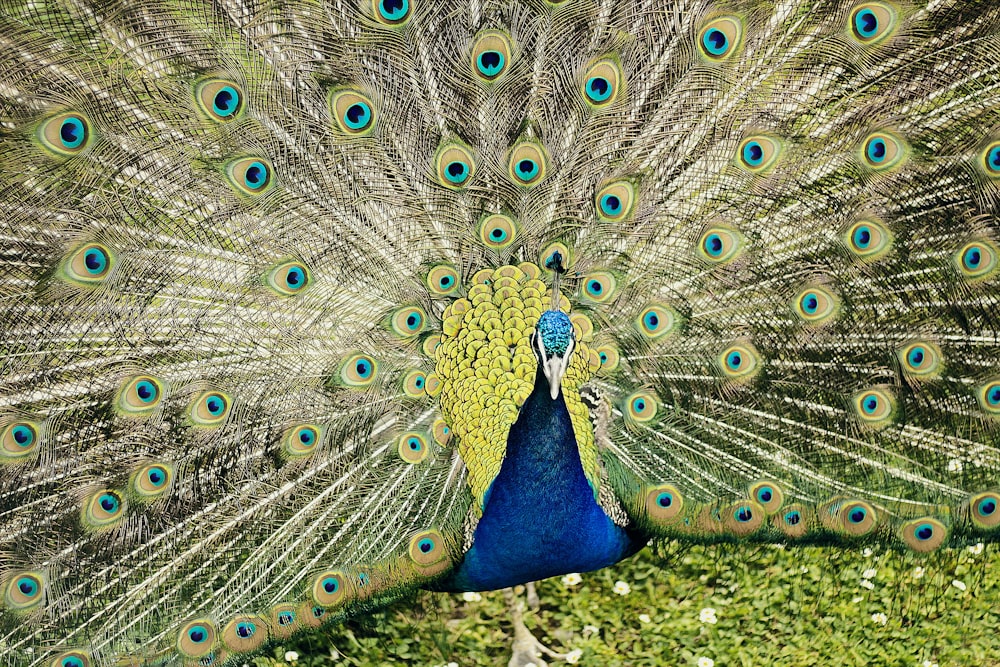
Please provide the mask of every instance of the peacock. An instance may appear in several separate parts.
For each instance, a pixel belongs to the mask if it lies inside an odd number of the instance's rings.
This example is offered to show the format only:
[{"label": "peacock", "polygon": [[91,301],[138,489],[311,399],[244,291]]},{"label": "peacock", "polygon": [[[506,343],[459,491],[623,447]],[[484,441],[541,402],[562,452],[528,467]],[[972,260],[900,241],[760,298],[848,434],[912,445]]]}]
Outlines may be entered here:
[{"label": "peacock", "polygon": [[919,553],[998,538],[1000,511],[1000,5],[986,0],[410,0],[0,0],[0,653],[8,666],[230,665],[292,634],[368,611],[414,590],[483,591],[607,567],[656,542],[892,547]]}]

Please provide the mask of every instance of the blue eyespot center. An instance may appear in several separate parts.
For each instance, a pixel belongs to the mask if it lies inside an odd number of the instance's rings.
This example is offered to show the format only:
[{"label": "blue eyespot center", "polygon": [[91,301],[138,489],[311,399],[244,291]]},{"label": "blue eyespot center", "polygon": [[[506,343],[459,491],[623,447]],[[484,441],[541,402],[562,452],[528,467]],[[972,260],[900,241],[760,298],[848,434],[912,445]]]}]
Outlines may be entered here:
[{"label": "blue eyespot center", "polygon": [[921,347],[914,347],[909,352],[907,356],[908,362],[911,366],[915,367],[919,366],[923,363],[925,356],[924,349]]},{"label": "blue eyespot center", "polygon": [[457,160],[451,162],[446,166],[445,175],[448,180],[453,183],[461,183],[467,179],[469,172],[469,168],[467,164]]},{"label": "blue eyespot center", "polygon": [[734,516],[738,522],[745,523],[751,521],[753,518],[753,512],[751,508],[747,506],[741,506],[734,511]]},{"label": "blue eyespot center", "polygon": [[646,408],[646,404],[645,400],[641,398],[636,398],[633,403],[633,408],[636,413],[642,413]]},{"label": "blue eyespot center", "polygon": [[977,505],[977,511],[981,517],[988,517],[994,514],[997,510],[998,502],[996,498],[988,497],[990,498],[985,498],[979,501]]},{"label": "blue eyespot center", "polygon": [[539,170],[538,164],[534,160],[526,159],[521,159],[517,165],[517,174],[520,179],[524,181],[530,180],[536,176]]},{"label": "blue eyespot center", "polygon": [[885,160],[887,152],[886,144],[884,139],[876,137],[870,140],[866,149],[866,153],[870,161],[874,163],[879,163]]},{"label": "blue eyespot center", "polygon": [[987,400],[991,405],[995,406],[1000,405],[1000,384],[990,386],[986,393],[987,395]]},{"label": "blue eyespot center", "polygon": [[723,55],[728,49],[728,45],[729,41],[724,32],[718,29],[713,28],[706,31],[702,41],[705,48],[711,55],[718,56]]},{"label": "blue eyespot center", "polygon": [[74,656],[70,656],[63,659],[61,662],[62,667],[83,667],[83,662],[79,658]]},{"label": "blue eyespot center", "polygon": [[166,482],[167,477],[165,469],[158,467],[152,467],[147,472],[147,479],[155,486],[161,486]]},{"label": "blue eyespot center", "polygon": [[786,524],[794,526],[799,524],[802,519],[801,515],[799,511],[792,511],[784,514],[784,520]]},{"label": "blue eyespot center", "polygon": [[340,583],[338,579],[334,577],[328,577],[323,580],[322,584],[323,588],[328,594],[332,594],[338,591],[340,586]]},{"label": "blue eyespot center", "polygon": [[205,406],[210,415],[214,417],[221,416],[225,410],[226,406],[225,400],[219,395],[213,394],[205,399]]},{"label": "blue eyespot center", "polygon": [[867,515],[867,511],[863,508],[854,508],[849,514],[848,518],[851,523],[858,524],[862,522],[866,519]]},{"label": "blue eyespot center", "polygon": [[277,617],[279,625],[284,626],[294,623],[294,614],[289,611],[281,611]]},{"label": "blue eyespot center", "polygon": [[764,153],[763,149],[760,143],[756,141],[750,141],[744,146],[742,154],[744,162],[745,162],[751,166],[757,166],[763,161]]},{"label": "blue eyespot center", "polygon": [[736,370],[740,368],[742,364],[742,354],[736,351],[732,351],[727,355],[726,360],[727,366],[732,370]]},{"label": "blue eyespot center", "polygon": [[852,240],[855,246],[860,249],[867,249],[871,241],[871,231],[869,227],[865,226],[858,226],[855,230],[852,236]]},{"label": "blue eyespot center", "polygon": [[268,181],[268,169],[262,162],[254,161],[246,168],[244,175],[244,181],[247,187],[252,190],[257,190],[265,186]]},{"label": "blue eyespot center", "polygon": [[441,278],[439,282],[439,286],[443,289],[448,289],[454,284],[455,280],[453,276],[447,275]]},{"label": "blue eyespot center", "polygon": [[382,0],[379,4],[379,11],[383,18],[390,21],[397,21],[405,17],[408,11],[408,0]]},{"label": "blue eyespot center", "polygon": [[407,440],[407,444],[411,451],[420,451],[422,447],[422,443],[417,437],[412,437]]},{"label": "blue eyespot center", "polygon": [[88,273],[92,275],[100,275],[107,269],[108,261],[108,256],[101,248],[91,247],[86,250],[84,254],[84,264]]},{"label": "blue eyespot center", "polygon": [[771,501],[773,494],[773,490],[769,487],[763,487],[758,490],[757,494],[757,498],[760,502],[765,504]]},{"label": "blue eyespot center", "polygon": [[37,582],[33,579],[28,577],[24,577],[18,580],[17,585],[19,591],[26,596],[34,596],[38,589]]},{"label": "blue eyespot center", "polygon": [[1000,173],[1000,146],[996,146],[991,148],[988,154],[986,162],[991,172]]},{"label": "blue eyespot center", "polygon": [[306,279],[306,275],[304,269],[298,266],[293,266],[288,269],[285,277],[286,287],[292,290],[296,290],[304,286]]},{"label": "blue eyespot center", "polygon": [[34,441],[35,435],[34,429],[26,425],[20,424],[22,425],[16,425],[12,430],[12,436],[15,442],[20,446],[25,447],[30,446]]},{"label": "blue eyespot center", "polygon": [[151,381],[143,380],[136,384],[135,390],[136,394],[141,401],[145,403],[151,403],[157,396],[157,391],[155,386]]},{"label": "blue eyespot center", "polygon": [[607,194],[601,197],[601,207],[606,216],[617,216],[622,210],[622,204],[621,200],[618,196],[611,194]]},{"label": "blue eyespot center", "polygon": [[489,50],[479,54],[477,58],[477,67],[482,74],[487,77],[493,77],[498,75],[503,68],[505,63],[505,59],[502,53],[497,51]]},{"label": "blue eyespot center", "polygon": [[372,371],[372,367],[367,361],[363,360],[359,360],[356,364],[355,368],[357,375],[363,379],[368,378]]},{"label": "blue eyespot center", "polygon": [[974,270],[978,269],[982,261],[982,252],[980,247],[976,246],[971,246],[963,253],[963,263],[966,268],[970,270]]},{"label": "blue eyespot center", "polygon": [[878,29],[878,20],[876,15],[871,9],[863,9],[856,14],[854,23],[857,34],[862,37],[869,38],[875,35]]},{"label": "blue eyespot center", "polygon": [[208,631],[204,626],[198,625],[190,627],[187,634],[190,640],[195,643],[198,644],[202,643],[208,639]]},{"label": "blue eyespot center", "polygon": [[922,524],[917,527],[914,533],[918,540],[925,541],[931,539],[934,534],[934,529],[932,525],[928,524]]},{"label": "blue eyespot center", "polygon": [[222,118],[230,117],[238,110],[240,101],[239,93],[232,86],[225,86],[218,91],[213,99],[213,110],[216,115]]},{"label": "blue eyespot center", "polygon": [[819,305],[819,301],[817,295],[811,292],[803,296],[802,303],[803,310],[808,314],[815,314]]},{"label": "blue eyespot center", "polygon": [[68,149],[74,149],[79,147],[84,141],[86,137],[86,129],[83,121],[79,118],[71,116],[63,120],[60,126],[59,134],[60,140],[64,147]]},{"label": "blue eyespot center", "polygon": [[656,501],[657,505],[664,508],[668,508],[672,506],[674,502],[673,495],[667,492],[662,492],[657,496]]},{"label": "blue eyespot center", "polygon": [[599,280],[593,280],[588,283],[588,290],[591,294],[596,295],[601,295],[603,292],[603,286]]},{"label": "blue eyespot center", "polygon": [[425,554],[430,553],[435,547],[434,541],[428,538],[424,538],[418,542],[417,546],[418,550]]},{"label": "blue eyespot center", "polygon": [[869,414],[873,414],[877,409],[879,405],[879,399],[874,395],[869,395],[862,400],[862,406],[865,412]]},{"label": "blue eyespot center", "polygon": [[252,637],[256,631],[256,627],[253,623],[247,622],[239,622],[236,627],[236,631],[239,636],[244,639]]},{"label": "blue eyespot center", "polygon": [[596,76],[589,79],[586,86],[587,95],[590,100],[596,103],[602,102],[608,100],[613,93],[613,89],[609,81],[605,77]]},{"label": "blue eyespot center", "polygon": [[367,126],[371,118],[371,110],[367,104],[361,102],[357,102],[348,107],[344,119],[345,123],[350,129],[359,130]]},{"label": "blue eyespot center", "polygon": [[660,323],[658,315],[654,312],[649,312],[644,315],[643,321],[645,326],[648,330],[652,331],[658,328]]},{"label": "blue eyespot center", "polygon": [[716,233],[711,233],[705,239],[704,246],[707,253],[713,257],[717,257],[722,254],[724,247],[723,241],[720,235]]}]

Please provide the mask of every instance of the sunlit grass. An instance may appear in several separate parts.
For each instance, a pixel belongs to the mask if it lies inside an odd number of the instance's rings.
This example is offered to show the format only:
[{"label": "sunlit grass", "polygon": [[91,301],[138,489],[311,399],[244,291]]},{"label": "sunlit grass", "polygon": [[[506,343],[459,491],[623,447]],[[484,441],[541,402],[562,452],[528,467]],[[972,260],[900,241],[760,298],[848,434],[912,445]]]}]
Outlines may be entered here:
[{"label": "sunlit grass", "polygon": [[[955,549],[925,557],[907,553],[804,548],[714,546],[664,549],[657,557],[648,550],[612,569],[539,583],[541,609],[527,614],[527,623],[538,638],[561,654],[576,650],[581,665],[820,665],[894,665],[920,667],[955,665],[1000,666],[1000,549]],[[284,664],[287,651],[295,651],[298,666],[325,664],[354,665],[506,665],[510,654],[510,624],[501,592],[465,596],[422,592],[385,610],[278,646],[257,663]],[[550,665],[566,663],[548,659]]]}]

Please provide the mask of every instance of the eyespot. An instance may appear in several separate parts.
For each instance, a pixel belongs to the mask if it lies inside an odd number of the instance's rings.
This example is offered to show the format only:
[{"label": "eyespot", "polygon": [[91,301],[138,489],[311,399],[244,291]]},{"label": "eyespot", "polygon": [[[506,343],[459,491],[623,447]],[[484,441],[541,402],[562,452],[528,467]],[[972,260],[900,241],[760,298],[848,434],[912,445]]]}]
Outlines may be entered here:
[{"label": "eyespot", "polygon": [[319,426],[308,423],[294,425],[285,432],[282,441],[282,451],[285,456],[291,458],[302,458],[312,455],[316,450],[321,440],[322,430]]},{"label": "eyespot", "polygon": [[300,612],[298,605],[291,603],[281,603],[271,607],[269,615],[270,629],[274,636],[278,638],[287,638],[300,628],[299,616]]},{"label": "eyespot", "polygon": [[598,218],[606,222],[616,222],[626,219],[632,214],[635,202],[635,188],[629,181],[614,181],[605,185],[598,190],[595,196],[595,205]]},{"label": "eyespot", "polygon": [[973,522],[976,526],[982,529],[993,529],[1000,525],[1000,494],[995,491],[988,491],[973,495],[970,499],[968,505],[970,515]]},{"label": "eyespot", "polygon": [[835,508],[835,514],[840,523],[840,528],[850,535],[855,536],[862,536],[871,532],[877,524],[877,515],[873,507],[864,501],[856,500],[849,500],[844,502]]},{"label": "eyespot", "polygon": [[63,264],[63,273],[64,277],[75,283],[87,286],[98,284],[105,280],[115,264],[115,256],[106,246],[96,243],[88,243],[75,250]]},{"label": "eyespot", "polygon": [[350,387],[359,388],[366,387],[372,384],[377,376],[378,366],[370,356],[359,353],[350,356],[341,364],[340,378],[345,385]]},{"label": "eyespot", "polygon": [[935,345],[927,341],[918,341],[907,344],[897,350],[897,357],[905,374],[923,379],[936,375],[940,369],[942,356],[940,349]]},{"label": "eyespot", "polygon": [[226,174],[231,184],[241,193],[256,196],[262,194],[270,189],[273,179],[273,170],[270,162],[264,158],[248,157],[231,162],[226,168]]},{"label": "eyespot", "polygon": [[181,627],[176,644],[178,651],[188,658],[200,658],[211,653],[216,644],[217,632],[214,624],[208,619],[202,618],[187,622]]},{"label": "eyespot", "polygon": [[995,416],[1000,416],[1000,379],[993,379],[982,385],[977,390],[977,396],[980,406],[989,414]]},{"label": "eyespot", "polygon": [[126,380],[119,391],[116,403],[118,412],[126,416],[143,416],[154,412],[160,403],[164,394],[163,383],[151,376],[137,376]]},{"label": "eyespot", "polygon": [[708,22],[698,33],[698,46],[702,56],[713,62],[721,62],[732,56],[740,45],[743,30],[741,20],[734,16],[721,16]]},{"label": "eyespot", "polygon": [[885,132],[876,132],[869,135],[862,144],[863,148],[863,160],[868,167],[876,171],[886,171],[900,164],[906,155],[906,146],[900,138]]},{"label": "eyespot", "polygon": [[92,136],[89,119],[83,114],[76,112],[65,112],[52,117],[44,121],[40,126],[37,135],[45,148],[60,156],[72,156],[82,152],[91,144]]},{"label": "eyespot", "polygon": [[362,136],[371,131],[374,126],[375,120],[374,106],[370,100],[359,92],[348,90],[339,90],[331,94],[330,102],[331,112],[339,129],[346,135],[355,136]]},{"label": "eyespot", "polygon": [[217,122],[228,122],[240,116],[243,110],[245,98],[241,87],[231,80],[219,79],[209,79],[198,84],[196,88],[196,99],[200,110],[210,119]]},{"label": "eyespot", "polygon": [[518,185],[528,187],[536,185],[545,177],[548,161],[547,153],[541,144],[531,141],[523,141],[515,146],[510,153],[508,171],[513,182]]},{"label": "eyespot", "polygon": [[416,399],[425,397],[426,375],[422,370],[410,370],[403,379],[403,390],[406,397]]},{"label": "eyespot", "polygon": [[495,214],[484,217],[479,226],[479,237],[483,244],[494,250],[501,250],[510,247],[516,240],[518,233],[518,229],[512,218],[501,214]]},{"label": "eyespot", "polygon": [[651,341],[661,339],[676,331],[679,321],[677,314],[670,307],[660,304],[651,304],[642,311],[635,322],[636,329]]},{"label": "eyespot", "polygon": [[409,432],[399,437],[397,449],[399,455],[402,460],[408,463],[413,464],[419,463],[426,459],[429,453],[428,445],[425,437],[419,433]]},{"label": "eyespot", "polygon": [[373,0],[374,17],[381,23],[388,26],[398,26],[402,25],[408,21],[412,13],[411,5],[409,0]]},{"label": "eyespot", "polygon": [[604,344],[597,347],[596,351],[599,356],[600,362],[600,371],[603,373],[609,373],[617,369],[620,363],[620,354],[615,346],[608,344]]},{"label": "eyespot", "polygon": [[852,254],[866,261],[878,259],[887,254],[892,244],[893,238],[887,227],[882,223],[872,219],[858,221],[850,226],[845,233],[843,238],[846,246]]},{"label": "eyespot", "polygon": [[571,249],[565,244],[561,242],[553,242],[543,248],[539,255],[538,265],[545,268],[547,271],[551,271],[556,262],[557,253],[559,262],[564,269],[568,269],[572,264],[573,255]]},{"label": "eyespot", "polygon": [[798,538],[804,536],[809,531],[809,522],[806,509],[800,505],[794,504],[786,507],[781,511],[775,514],[772,519],[772,524],[779,530],[787,536],[791,538]]},{"label": "eyespot", "polygon": [[987,146],[981,155],[981,165],[988,176],[992,178],[1000,178],[1000,141],[995,141]]},{"label": "eyespot", "polygon": [[461,287],[459,274],[453,266],[443,265],[438,265],[431,268],[427,275],[426,284],[431,293],[436,296],[451,296]]},{"label": "eyespot", "polygon": [[683,498],[681,494],[673,485],[663,484],[648,488],[645,492],[644,506],[648,519],[657,524],[667,524],[677,518],[683,511]]},{"label": "eyespot", "polygon": [[574,333],[576,341],[582,341],[589,342],[593,340],[594,326],[590,318],[582,312],[575,312],[570,315],[570,320]]},{"label": "eyespot", "polygon": [[749,489],[749,495],[750,499],[757,503],[768,515],[773,514],[779,510],[783,504],[784,498],[784,494],[781,488],[777,483],[770,480],[762,480],[752,485]]},{"label": "eyespot", "polygon": [[26,421],[20,421],[9,424],[4,428],[0,437],[0,463],[13,463],[25,459],[35,451],[39,443],[39,427],[37,423]]},{"label": "eyespot", "polygon": [[92,661],[90,654],[86,651],[75,650],[66,652],[60,654],[49,663],[49,667],[91,667]]},{"label": "eyespot", "polygon": [[41,573],[30,571],[15,572],[9,576],[5,590],[4,601],[4,606],[11,610],[22,611],[37,607],[42,601],[45,588],[45,580]]},{"label": "eyespot", "polygon": [[913,550],[920,553],[926,553],[936,550],[944,544],[948,534],[946,526],[940,521],[932,517],[925,517],[907,522],[900,528],[900,536],[904,543]]},{"label": "eyespot", "polygon": [[743,237],[736,231],[727,227],[713,226],[705,230],[698,241],[698,255],[704,260],[712,264],[721,265],[731,261],[741,254],[743,247]]},{"label": "eyespot", "polygon": [[314,580],[312,588],[312,597],[316,604],[322,607],[330,607],[342,604],[346,602],[351,592],[344,572],[337,570],[329,570],[318,575]]},{"label": "eyespot", "polygon": [[311,276],[307,267],[302,263],[295,261],[288,261],[280,264],[269,270],[266,276],[266,285],[280,296],[291,296],[301,293],[310,284]]},{"label": "eyespot", "polygon": [[471,58],[472,70],[479,79],[487,83],[497,80],[508,70],[511,60],[511,43],[509,37],[502,32],[490,30],[480,33],[472,49]]},{"label": "eyespot", "polygon": [[861,43],[867,45],[879,43],[891,35],[897,26],[896,15],[894,8],[887,4],[879,2],[869,2],[859,6],[850,13],[849,34]]},{"label": "eyespot", "polygon": [[105,489],[92,494],[85,500],[84,505],[82,519],[84,526],[91,529],[98,529],[111,527],[121,522],[125,514],[126,505],[123,496],[117,491]]},{"label": "eyespot", "polygon": [[605,272],[595,272],[584,276],[581,285],[581,296],[584,300],[595,303],[600,304],[608,303],[615,295],[617,284],[615,277],[611,273]]},{"label": "eyespot", "polygon": [[451,429],[441,417],[435,419],[432,425],[432,436],[437,444],[443,447],[449,443],[452,433]]},{"label": "eyespot", "polygon": [[776,163],[782,148],[781,143],[775,138],[765,135],[755,135],[745,139],[740,145],[738,151],[738,164],[746,170],[752,173],[762,173],[770,169]]},{"label": "eyespot", "polygon": [[450,565],[450,555],[443,536],[438,530],[427,530],[416,534],[410,540],[408,551],[409,558],[418,568],[425,577],[442,571]]},{"label": "eyespot", "polygon": [[723,508],[720,514],[723,525],[728,532],[740,537],[748,535],[758,530],[763,524],[766,518],[766,512],[754,501],[743,501]]},{"label": "eyespot", "polygon": [[751,379],[759,373],[762,365],[759,353],[748,343],[736,343],[724,349],[717,359],[717,364],[727,380],[746,381]]},{"label": "eyespot", "polygon": [[231,400],[229,396],[221,392],[215,391],[206,391],[198,395],[189,407],[189,414],[194,425],[204,427],[213,427],[221,425],[227,419],[231,406]]},{"label": "eyespot", "polygon": [[589,67],[583,77],[582,94],[588,105],[594,108],[601,108],[609,106],[617,99],[622,86],[623,78],[620,67],[614,59],[609,57],[601,59]]},{"label": "eyespot", "polygon": [[654,419],[658,410],[656,398],[651,392],[645,391],[638,391],[627,397],[624,402],[625,414],[633,423],[645,423]]},{"label": "eyespot", "polygon": [[839,304],[835,295],[821,286],[813,285],[801,289],[793,301],[793,309],[797,316],[805,322],[812,325],[819,325],[829,322],[839,314]]},{"label": "eyespot", "polygon": [[222,630],[222,640],[225,646],[234,652],[241,653],[252,651],[260,647],[268,638],[268,632],[267,623],[260,617],[248,615],[240,615],[233,618]]},{"label": "eyespot", "polygon": [[157,462],[145,464],[133,473],[131,477],[131,488],[137,500],[151,500],[161,497],[170,489],[173,479],[173,468],[169,465]]},{"label": "eyespot", "polygon": [[954,262],[965,279],[970,282],[977,282],[985,280],[993,276],[998,268],[998,250],[991,242],[984,240],[976,240],[965,244],[955,256]]},{"label": "eyespot", "polygon": [[855,394],[853,401],[856,414],[863,424],[876,428],[885,427],[891,420],[895,411],[895,402],[891,394],[882,389],[868,389]]},{"label": "eyespot", "polygon": [[390,321],[390,325],[393,332],[398,336],[405,338],[410,338],[419,334],[425,330],[427,322],[427,317],[425,312],[419,307],[412,306],[402,308],[394,312]]},{"label": "eyespot", "polygon": [[435,157],[435,164],[439,183],[449,189],[458,190],[466,186],[471,180],[475,174],[476,166],[472,152],[464,145],[453,143],[440,147]]}]

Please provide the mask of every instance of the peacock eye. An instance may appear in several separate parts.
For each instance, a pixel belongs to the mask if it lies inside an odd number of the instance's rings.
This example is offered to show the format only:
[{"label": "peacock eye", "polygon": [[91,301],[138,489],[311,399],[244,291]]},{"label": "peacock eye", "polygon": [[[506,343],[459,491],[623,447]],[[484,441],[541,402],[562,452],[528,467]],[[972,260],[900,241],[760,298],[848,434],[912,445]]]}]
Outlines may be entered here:
[{"label": "peacock eye", "polygon": [[409,0],[373,0],[374,13],[377,20],[385,25],[392,26],[398,26],[403,24],[410,18],[412,10]]},{"label": "peacock eye", "polygon": [[351,136],[361,136],[370,132],[375,125],[375,113],[374,106],[369,98],[357,91],[349,90],[337,90],[332,93],[330,99],[330,105],[333,116],[338,127],[345,134]]},{"label": "peacock eye", "polygon": [[460,286],[459,275],[455,268],[449,265],[438,265],[431,268],[427,275],[425,283],[432,294],[436,296],[449,296],[455,293]]},{"label": "peacock eye", "polygon": [[871,169],[878,172],[889,170],[902,163],[906,155],[906,146],[901,138],[886,132],[876,132],[866,137],[862,144],[862,150],[864,162]]},{"label": "peacock eye", "polygon": [[479,238],[487,248],[495,250],[502,250],[511,246],[517,238],[518,228],[511,217],[500,214],[493,214],[483,219],[479,226]]},{"label": "peacock eye", "polygon": [[700,52],[708,61],[720,62],[729,58],[735,53],[741,42],[743,28],[740,19],[734,16],[723,16],[710,21],[699,31],[698,44]]},{"label": "peacock eye", "polygon": [[280,264],[269,271],[266,280],[268,287],[278,294],[284,296],[291,296],[301,293],[310,284],[311,276],[309,270],[303,263],[295,261],[288,261]]},{"label": "peacock eye", "polygon": [[499,31],[490,30],[482,32],[478,35],[471,54],[472,68],[476,76],[483,82],[488,84],[500,78],[508,69],[511,59],[511,40],[506,34]]},{"label": "peacock eye", "polygon": [[583,77],[583,87],[582,91],[584,99],[591,108],[598,109],[611,105],[618,97],[623,77],[618,62],[611,58],[605,58],[590,66]]},{"label": "peacock eye", "polygon": [[232,186],[242,193],[248,195],[257,196],[269,190],[273,180],[273,170],[269,161],[263,158],[244,158],[232,162],[226,166],[226,175]]},{"label": "peacock eye", "polygon": [[849,28],[851,36],[863,45],[871,45],[876,44],[884,40],[894,32],[897,26],[897,14],[891,5],[880,2],[869,2],[856,7],[850,15]]},{"label": "peacock eye", "polygon": [[92,136],[90,122],[85,114],[73,111],[60,114],[47,119],[38,127],[37,136],[43,146],[55,155],[67,157],[81,153],[91,144]]},{"label": "peacock eye", "polygon": [[452,143],[443,146],[438,150],[435,160],[439,183],[448,189],[457,190],[467,185],[473,177],[475,172],[475,163],[471,150],[464,145]]},{"label": "peacock eye", "polygon": [[779,140],[773,137],[764,135],[755,135],[745,139],[738,148],[739,166],[752,173],[763,173],[773,167],[781,154],[782,146]]},{"label": "peacock eye", "polygon": [[510,154],[509,161],[509,173],[514,183],[521,186],[530,187],[535,185],[545,178],[548,157],[541,144],[529,141],[525,141],[514,147]]},{"label": "peacock eye", "polygon": [[605,272],[597,272],[585,275],[582,282],[583,288],[581,296],[586,300],[594,303],[601,304],[607,303],[613,299],[616,293],[617,287],[617,281],[612,273]]},{"label": "peacock eye", "polygon": [[429,452],[427,445],[426,439],[422,434],[416,433],[407,433],[402,435],[399,439],[397,447],[397,451],[401,459],[407,463],[414,464],[421,462],[428,456]]},{"label": "peacock eye", "polygon": [[595,201],[598,218],[607,222],[616,222],[626,219],[632,214],[635,203],[635,189],[632,184],[627,181],[613,181],[602,186],[595,194]]},{"label": "peacock eye", "polygon": [[226,79],[208,79],[196,85],[196,96],[197,106],[208,119],[219,123],[227,122],[239,117],[243,111],[245,98],[242,89],[236,82]]}]

